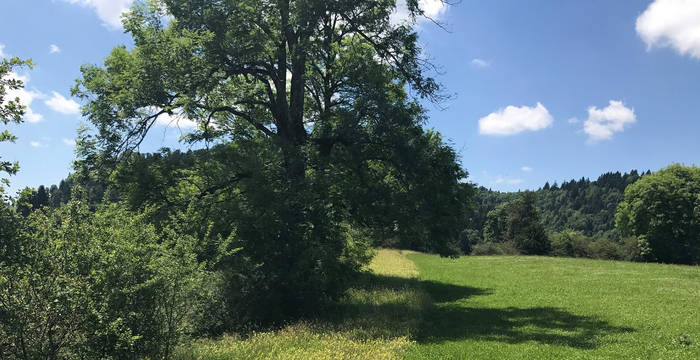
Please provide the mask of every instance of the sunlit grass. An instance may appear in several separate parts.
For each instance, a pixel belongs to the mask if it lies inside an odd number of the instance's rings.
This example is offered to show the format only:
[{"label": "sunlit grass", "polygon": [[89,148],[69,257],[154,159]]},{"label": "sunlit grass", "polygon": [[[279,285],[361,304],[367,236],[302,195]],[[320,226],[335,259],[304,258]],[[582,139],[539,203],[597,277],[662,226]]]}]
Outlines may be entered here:
[{"label": "sunlit grass", "polygon": [[454,260],[418,254],[409,256],[417,265],[424,283],[426,289],[437,303],[426,313],[414,346],[410,348],[407,358],[435,359],[700,359],[700,267],[543,257],[465,257]]},{"label": "sunlit grass", "polygon": [[297,324],[275,332],[257,333],[244,340],[235,336],[229,336],[213,341],[202,341],[180,348],[176,355],[175,359],[192,359],[213,360],[236,359],[380,359],[395,359],[399,357],[410,343],[407,338],[364,340],[357,340],[345,333],[309,324]]}]

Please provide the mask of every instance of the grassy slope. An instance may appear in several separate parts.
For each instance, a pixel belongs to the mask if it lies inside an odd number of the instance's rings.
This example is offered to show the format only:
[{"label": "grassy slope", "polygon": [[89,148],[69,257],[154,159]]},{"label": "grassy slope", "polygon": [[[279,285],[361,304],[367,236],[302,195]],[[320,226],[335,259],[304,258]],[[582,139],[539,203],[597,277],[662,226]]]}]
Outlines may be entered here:
[{"label": "grassy slope", "polygon": [[375,275],[368,274],[360,286],[350,291],[333,312],[336,316],[307,323],[293,325],[279,331],[253,334],[250,338],[226,337],[222,339],[201,341],[180,348],[175,359],[396,359],[401,358],[424,359],[700,359],[700,267],[690,267],[574,259],[534,257],[465,257],[454,260],[416,253],[412,254],[393,250],[380,250],[371,267]]},{"label": "grassy slope", "polygon": [[417,345],[411,348],[408,358],[459,359],[592,359],[700,359],[700,267],[690,267],[576,259],[533,257],[464,257],[454,261],[421,254],[408,256],[417,264],[426,289],[437,303],[424,314],[424,321],[417,336]]},{"label": "grassy slope", "polygon": [[423,310],[429,306],[430,300],[417,280],[418,272],[414,264],[405,257],[408,252],[392,250],[379,250],[370,267],[373,274],[367,274],[359,286],[350,290],[331,313],[331,317],[307,323],[295,324],[279,331],[257,333],[246,339],[230,336],[215,340],[202,340],[179,348],[174,358],[181,360],[272,359],[401,359],[412,344],[411,338],[418,331]]}]

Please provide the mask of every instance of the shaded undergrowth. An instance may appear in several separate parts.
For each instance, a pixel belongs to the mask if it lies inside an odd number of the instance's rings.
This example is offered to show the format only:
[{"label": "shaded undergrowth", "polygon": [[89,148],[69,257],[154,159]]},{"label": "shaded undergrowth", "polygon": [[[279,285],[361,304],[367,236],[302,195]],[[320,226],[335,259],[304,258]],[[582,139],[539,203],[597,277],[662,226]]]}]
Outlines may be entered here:
[{"label": "shaded undergrowth", "polygon": [[281,330],[248,334],[244,337],[239,335],[232,335],[214,340],[201,340],[180,347],[175,358],[205,360],[222,359],[400,359],[413,342],[412,338],[420,326],[422,311],[432,302],[417,280],[418,271],[410,260],[406,259],[404,252],[389,250],[379,250],[367,273],[363,274],[356,286],[349,290],[341,300],[328,306],[319,316],[285,327]]}]

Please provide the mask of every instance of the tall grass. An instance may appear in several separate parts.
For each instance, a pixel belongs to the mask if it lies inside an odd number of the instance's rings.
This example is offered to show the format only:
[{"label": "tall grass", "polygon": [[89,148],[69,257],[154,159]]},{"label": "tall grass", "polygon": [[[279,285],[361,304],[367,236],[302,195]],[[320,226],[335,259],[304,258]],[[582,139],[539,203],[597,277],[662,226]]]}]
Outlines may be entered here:
[{"label": "tall grass", "polygon": [[196,341],[182,346],[176,351],[175,360],[259,359],[398,359],[403,357],[410,346],[420,324],[422,311],[431,301],[417,280],[418,271],[414,264],[405,257],[408,252],[380,249],[376,254],[360,284],[348,291],[341,301],[330,306],[329,315],[319,319],[291,325],[277,331],[254,333],[247,337],[231,335],[218,339]]}]

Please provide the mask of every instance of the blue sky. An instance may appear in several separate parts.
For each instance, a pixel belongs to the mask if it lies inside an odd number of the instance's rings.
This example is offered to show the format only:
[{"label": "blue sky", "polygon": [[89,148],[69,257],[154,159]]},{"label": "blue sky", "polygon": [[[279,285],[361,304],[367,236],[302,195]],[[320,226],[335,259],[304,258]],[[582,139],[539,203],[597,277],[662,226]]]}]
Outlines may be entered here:
[{"label": "blue sky", "polygon": [[[655,170],[675,162],[697,165],[700,153],[700,0],[559,1],[555,0],[463,1],[456,6],[443,6],[436,0],[422,0],[427,12],[444,23],[449,32],[424,21],[418,24],[425,51],[443,71],[440,80],[454,98],[438,107],[428,104],[430,124],[446,136],[460,153],[472,181],[490,188],[506,191],[537,188],[545,183],[584,177],[594,178],[606,171]],[[69,90],[79,75],[80,64],[100,64],[114,46],[132,43],[119,27],[118,17],[131,0],[0,0],[0,50],[4,55],[32,58],[37,65],[31,72],[16,74],[27,79],[24,97],[32,110],[25,123],[9,129],[20,138],[15,144],[0,144],[0,155],[4,159],[20,161],[21,172],[11,178],[13,191],[26,186],[57,183],[68,174],[74,156],[72,141],[82,120]],[[187,124],[178,127],[161,125],[151,136],[143,151],[174,145]]]}]

